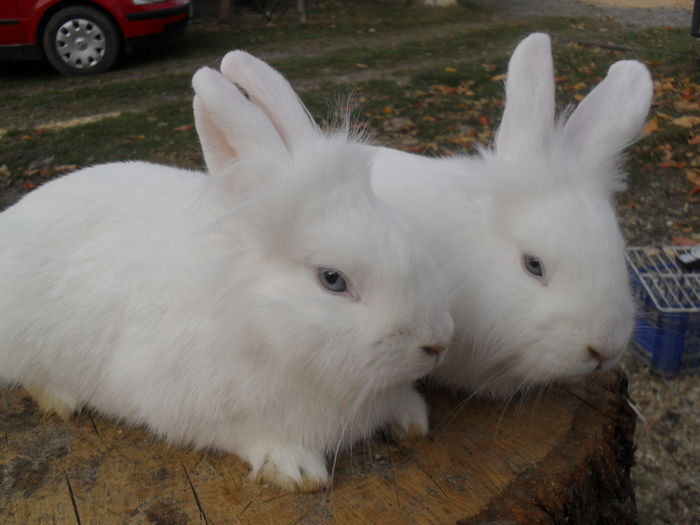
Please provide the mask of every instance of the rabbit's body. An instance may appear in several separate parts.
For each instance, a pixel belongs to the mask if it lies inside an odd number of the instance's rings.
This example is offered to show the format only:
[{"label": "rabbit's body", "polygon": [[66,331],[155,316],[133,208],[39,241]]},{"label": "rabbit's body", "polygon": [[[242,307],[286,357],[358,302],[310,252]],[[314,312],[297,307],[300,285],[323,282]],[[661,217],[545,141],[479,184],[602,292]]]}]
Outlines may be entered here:
[{"label": "rabbit's body", "polygon": [[443,286],[431,261],[408,235],[399,217],[371,194],[366,147],[339,136],[324,137],[305,127],[294,138],[281,133],[231,85],[211,70],[195,75],[195,116],[211,175],[139,162],[95,166],[45,184],[0,215],[0,379],[24,385],[44,407],[66,415],[85,405],[132,424],[145,424],[171,441],[234,452],[250,463],[253,473],[282,486],[312,490],[329,482],[324,457],[388,424],[399,435],[419,435],[428,431],[426,405],[411,383],[433,369],[453,330]]},{"label": "rabbit's body", "polygon": [[[231,333],[231,319],[242,319],[241,330],[252,322],[245,287],[253,279],[250,271],[236,272],[227,278],[226,289],[222,289],[220,276],[226,261],[252,259],[241,269],[256,268],[255,253],[247,244],[244,233],[235,227],[211,231],[212,213],[226,214],[226,209],[197,208],[198,196],[204,196],[212,183],[204,173],[189,172],[143,163],[118,163],[87,169],[50,182],[1,215],[0,230],[4,254],[0,261],[0,273],[13,278],[0,280],[0,331],[3,335],[0,375],[65,398],[70,412],[88,400],[102,411],[136,422],[145,422],[150,410],[131,397],[144,397],[160,408],[154,415],[163,419],[156,426],[175,439],[192,440],[185,428],[197,429],[201,422],[181,420],[182,395],[201,409],[203,404],[216,405],[218,398],[210,395],[230,381],[230,369],[204,367],[204,377],[199,377],[203,357],[225,351],[240,335]],[[256,356],[241,355],[252,362],[236,362],[237,387],[244,387],[246,372]],[[40,296],[52,315],[38,317],[33,302],[17,300],[24,296]],[[54,265],[63,269],[60,273],[36,271]],[[180,367],[176,382],[172,375],[176,365],[190,362],[190,366]],[[201,253],[210,254],[211,266],[202,265]]]},{"label": "rabbit's body", "polygon": [[[633,329],[635,309],[628,283],[623,240],[612,205],[613,193],[623,185],[624,176],[619,169],[621,151],[638,137],[654,95],[652,80],[644,64],[630,60],[613,63],[605,79],[572,111],[555,122],[554,75],[549,36],[533,33],[517,46],[508,65],[505,111],[492,148],[482,149],[478,155],[436,159],[373,146],[372,182],[378,196],[408,216],[417,238],[428,248],[448,282],[455,330],[448,354],[432,375],[442,383],[486,396],[506,397],[535,386],[577,379],[614,365],[622,354]],[[245,89],[281,126],[292,126],[306,117],[291,86],[278,72],[251,56],[236,50],[222,60],[222,74]]]}]

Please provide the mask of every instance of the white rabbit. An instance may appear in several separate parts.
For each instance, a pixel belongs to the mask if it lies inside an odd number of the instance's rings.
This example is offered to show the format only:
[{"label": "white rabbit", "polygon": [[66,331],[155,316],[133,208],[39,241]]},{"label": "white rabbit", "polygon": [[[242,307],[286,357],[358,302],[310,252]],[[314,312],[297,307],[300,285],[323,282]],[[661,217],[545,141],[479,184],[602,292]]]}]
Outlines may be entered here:
[{"label": "white rabbit", "polygon": [[[531,34],[516,47],[509,64],[506,87],[506,107],[493,149],[484,149],[475,157],[430,158],[386,148],[377,148],[371,173],[376,194],[410,216],[415,232],[435,258],[451,286],[451,312],[456,326],[449,353],[432,374],[441,383],[486,396],[505,397],[538,385],[573,380],[616,364],[626,347],[633,328],[635,309],[629,288],[622,237],[611,202],[615,191],[623,187],[624,178],[619,169],[621,151],[638,136],[650,106],[654,88],[647,68],[637,61],[621,61],[611,67],[606,78],[566,117],[555,123],[555,92],[550,40],[546,34]],[[306,116],[287,80],[266,64],[243,52],[231,52],[222,60],[221,73],[247,90],[254,102],[265,106],[279,125],[292,127]]]},{"label": "white rabbit", "polygon": [[425,434],[428,423],[426,405],[411,383],[434,369],[453,332],[445,287],[434,265],[393,210],[373,196],[369,174],[371,151],[340,133],[322,136],[309,120],[290,130],[278,127],[217,72],[203,67],[193,78],[195,119],[210,175],[139,162],[103,164],[48,182],[0,215],[0,379],[25,386],[43,406],[67,416],[84,405],[132,424],[145,424],[171,441],[234,452],[251,464],[253,474],[282,487],[314,490],[330,481],[324,457],[387,424],[400,436]]}]

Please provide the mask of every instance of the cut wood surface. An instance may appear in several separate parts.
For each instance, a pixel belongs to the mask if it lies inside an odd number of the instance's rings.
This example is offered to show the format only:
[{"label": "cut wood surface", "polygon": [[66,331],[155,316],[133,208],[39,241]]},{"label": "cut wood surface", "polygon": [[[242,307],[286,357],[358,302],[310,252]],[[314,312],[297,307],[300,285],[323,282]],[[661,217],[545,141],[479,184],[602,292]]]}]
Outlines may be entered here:
[{"label": "cut wood surface", "polygon": [[502,403],[461,398],[438,390],[425,390],[431,409],[431,434],[426,438],[401,445],[379,437],[339,456],[334,471],[334,484],[330,491],[304,494],[283,491],[248,480],[248,467],[234,455],[190,450],[167,445],[143,428],[132,428],[86,411],[65,423],[55,416],[43,416],[23,389],[0,389],[0,524],[79,523],[83,525],[112,523],[207,524],[241,523],[246,524],[341,523],[345,524],[438,523],[488,524],[529,523],[635,523],[634,501],[629,476],[635,418],[626,401],[626,379],[615,372],[597,376],[584,387],[557,388],[522,402]]}]

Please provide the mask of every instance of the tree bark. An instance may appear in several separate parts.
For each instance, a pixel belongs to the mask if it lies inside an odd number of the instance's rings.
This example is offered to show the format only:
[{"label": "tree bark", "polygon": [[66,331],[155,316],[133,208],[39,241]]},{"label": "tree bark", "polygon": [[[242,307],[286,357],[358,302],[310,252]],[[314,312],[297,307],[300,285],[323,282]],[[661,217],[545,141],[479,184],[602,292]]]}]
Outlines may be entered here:
[{"label": "tree bark", "polygon": [[219,22],[229,22],[231,19],[231,0],[219,0]]},{"label": "tree bark", "polygon": [[196,451],[168,445],[143,428],[131,428],[85,411],[68,422],[42,415],[23,390],[0,390],[0,523],[127,523],[321,523],[376,523],[547,524],[572,523],[625,525],[635,523],[635,505],[629,474],[633,459],[634,414],[626,402],[626,378],[618,373],[596,376],[585,388],[557,388],[522,402],[501,403],[469,399],[437,390],[425,390],[431,410],[432,429],[429,437],[401,445],[380,437],[339,456],[334,472],[333,488],[328,492],[305,494],[283,491],[249,481],[246,465],[231,454]]}]

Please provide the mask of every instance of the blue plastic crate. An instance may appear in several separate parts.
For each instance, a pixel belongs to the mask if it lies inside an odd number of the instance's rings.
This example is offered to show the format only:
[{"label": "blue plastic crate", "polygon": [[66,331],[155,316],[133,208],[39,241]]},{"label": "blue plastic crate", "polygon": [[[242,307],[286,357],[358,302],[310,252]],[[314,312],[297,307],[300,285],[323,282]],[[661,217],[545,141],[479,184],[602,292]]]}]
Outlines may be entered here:
[{"label": "blue plastic crate", "polygon": [[626,254],[631,271],[632,290],[639,306],[633,349],[638,354],[657,372],[663,375],[672,375],[700,371],[700,272],[685,271],[677,262],[677,256],[691,250],[684,247],[628,247]]}]

